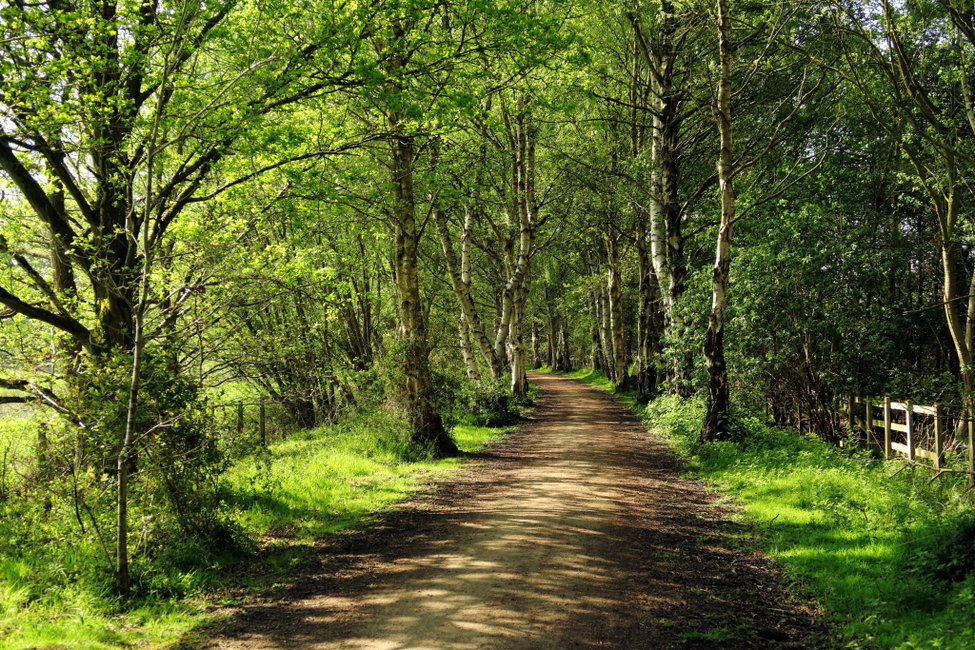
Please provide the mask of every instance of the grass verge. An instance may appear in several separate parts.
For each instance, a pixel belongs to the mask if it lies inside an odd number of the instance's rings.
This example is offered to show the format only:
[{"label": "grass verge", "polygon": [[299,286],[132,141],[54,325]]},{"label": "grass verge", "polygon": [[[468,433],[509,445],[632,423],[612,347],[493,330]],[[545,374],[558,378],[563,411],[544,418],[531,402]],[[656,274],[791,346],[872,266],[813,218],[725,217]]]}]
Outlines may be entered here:
[{"label": "grass verge", "polygon": [[[227,474],[232,494],[245,529],[253,536],[282,537],[288,540],[309,540],[345,529],[413,494],[430,480],[462,467],[463,458],[450,458],[441,460],[411,459],[396,443],[397,425],[382,416],[370,415],[335,426],[302,433],[271,446],[253,462],[239,464]],[[459,425],[453,429],[454,439],[463,452],[473,452],[505,433],[508,429]]]},{"label": "grass verge", "polygon": [[[226,499],[244,537],[250,540],[251,554],[242,558],[239,548],[205,568],[187,558],[174,557],[161,573],[142,576],[145,594],[124,605],[113,597],[110,580],[99,583],[84,576],[94,568],[75,566],[91,560],[65,543],[57,556],[63,567],[51,566],[51,555],[26,551],[13,556],[0,549],[0,648],[15,650],[31,648],[78,648],[93,649],[129,647],[164,648],[190,638],[193,629],[211,621],[211,606],[231,583],[258,590],[271,584],[301,560],[316,538],[362,524],[423,488],[427,483],[465,465],[462,457],[434,461],[412,456],[400,442],[402,426],[381,415],[375,414],[301,433],[239,460],[226,474]],[[473,452],[506,434],[510,427],[455,426],[454,439],[463,452]],[[247,577],[232,571],[244,558],[251,562]],[[255,552],[260,548],[271,548],[274,552]]]},{"label": "grass verge", "polygon": [[[906,469],[898,461],[882,461],[870,450],[844,451],[815,439],[803,438],[791,430],[767,426],[755,416],[735,416],[735,440],[703,445],[697,440],[704,413],[703,402],[664,396],[641,408],[629,394],[620,396],[696,470],[696,474],[741,505],[743,518],[753,523],[759,542],[770,556],[782,564],[796,594],[817,600],[839,633],[836,646],[851,648],[937,648],[966,649],[975,647],[975,515],[964,477],[945,476],[932,483],[930,471]],[[614,387],[601,373],[582,371],[570,375],[609,391]]]}]

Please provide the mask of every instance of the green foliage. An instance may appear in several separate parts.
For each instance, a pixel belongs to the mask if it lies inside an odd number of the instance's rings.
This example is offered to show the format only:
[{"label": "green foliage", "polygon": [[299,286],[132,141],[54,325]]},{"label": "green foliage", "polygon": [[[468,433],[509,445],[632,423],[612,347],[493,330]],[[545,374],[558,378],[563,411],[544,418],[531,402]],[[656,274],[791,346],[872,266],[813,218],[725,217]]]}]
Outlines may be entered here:
[{"label": "green foliage", "polygon": [[[925,576],[944,583],[955,583],[975,578],[975,513],[964,512],[959,515],[945,518],[930,529],[928,541],[921,547],[904,547],[900,563],[901,570],[924,577]],[[945,585],[945,590],[951,590],[949,586]]]},{"label": "green foliage", "polygon": [[355,417],[340,424],[311,430],[269,447],[257,463],[240,463],[228,473],[228,503],[240,512],[240,521],[251,534],[310,539],[346,528],[367,516],[414,492],[422,485],[421,475],[446,471],[457,463],[434,463],[424,460],[411,460],[421,455],[411,448],[408,429],[403,422],[385,413],[378,412]]},{"label": "green foliage", "polygon": [[[223,476],[216,473],[225,465],[199,466],[205,480],[191,480],[183,475],[177,460],[167,460],[175,474],[167,481],[151,468],[138,472],[132,515],[141,532],[133,564],[133,596],[124,604],[115,596],[108,548],[112,520],[111,499],[95,499],[94,485],[112,486],[108,477],[75,477],[83,491],[74,502],[70,483],[50,482],[38,487],[18,482],[9,499],[0,502],[0,632],[4,648],[28,648],[61,643],[79,647],[106,648],[138,643],[170,643],[207,618],[203,605],[211,590],[226,584],[227,576],[245,558],[254,561],[260,544],[294,547],[296,552],[311,539],[359,524],[420,489],[430,480],[462,466],[460,458],[433,462],[411,445],[405,425],[387,412],[374,410],[349,417],[338,424],[300,432],[274,444],[239,457]],[[452,433],[463,452],[473,452],[507,432],[504,428],[463,424],[455,427]],[[181,392],[177,383],[148,402],[158,408],[196,394],[190,387]],[[164,501],[179,493],[182,505],[160,510],[150,498]],[[191,453],[195,447],[173,441],[157,443]],[[193,430],[173,428],[167,435],[190,435]],[[176,517],[190,507],[190,526]],[[215,516],[204,528],[200,519],[205,512]],[[154,382],[154,364],[150,362],[147,377]],[[464,419],[477,421],[484,413]]]},{"label": "green foliage", "polygon": [[509,426],[519,419],[522,408],[534,402],[531,394],[523,401],[511,395],[505,377],[495,381],[487,379],[470,379],[457,373],[435,372],[434,377],[439,407],[446,423],[450,427],[458,424],[489,427]]},{"label": "green foliage", "polygon": [[841,450],[817,440],[800,437],[794,431],[764,426],[758,419],[740,414],[735,417],[736,440],[701,445],[698,438],[703,411],[701,401],[665,396],[646,406],[645,419],[651,428],[664,436],[682,456],[687,457],[705,480],[712,482],[743,506],[746,519],[754,523],[757,536],[773,558],[782,563],[799,591],[815,597],[844,635],[848,647],[920,647],[969,648],[975,639],[975,627],[970,623],[975,612],[975,565],[972,561],[972,537],[975,532],[964,481],[950,478],[932,484],[926,472],[892,475],[899,465],[875,460],[870,453]]},{"label": "green foliage", "polygon": [[[511,398],[505,380],[469,379],[459,365],[457,307],[440,247],[464,249],[464,277],[483,329],[504,358],[504,298],[522,233],[515,212],[531,210],[535,248],[526,256],[524,334],[535,363],[602,366],[612,320],[637,368],[666,389],[701,391],[707,378],[699,358],[709,305],[714,249],[713,16],[702,2],[638,3],[496,0],[456,3],[381,1],[110,3],[9,3],[0,10],[0,360],[3,400],[54,403],[61,417],[4,411],[0,433],[0,595],[8,603],[0,637],[22,611],[52,624],[15,642],[26,646],[74,642],[56,608],[78,610],[79,646],[137,643],[138,632],[93,632],[117,604],[109,594],[116,464],[124,428],[138,267],[150,259],[147,332],[150,339],[134,449],[131,508],[136,612],[148,598],[186,598],[211,584],[212,571],[265,534],[306,537],[343,527],[416,488],[431,450],[411,443],[403,421],[415,403],[432,424],[442,418],[464,449],[517,418],[527,403]],[[732,387],[740,403],[768,403],[777,417],[801,409],[825,435],[836,393],[893,394],[928,403],[960,398],[957,344],[965,327],[962,301],[954,341],[943,319],[942,259],[949,259],[960,299],[972,266],[972,93],[973,17],[951,2],[735,5],[737,61],[735,132],[739,207],[755,209],[737,223],[725,342]],[[972,559],[942,549],[969,545],[974,534],[948,481],[908,492],[904,475],[888,482],[871,458],[827,453],[810,442],[787,439],[740,413],[732,422],[732,440],[704,447],[696,443],[702,404],[667,399],[646,411],[701,468],[745,498],[768,499],[770,531],[785,545],[805,533],[809,546],[793,552],[797,575],[856,574],[867,555],[883,558],[905,579],[899,596],[857,597],[863,581],[821,588],[850,612],[863,605],[883,631],[892,608],[930,590],[932,607],[969,607]],[[264,448],[208,415],[207,397],[265,398],[306,433]],[[609,251],[592,242],[618,237],[624,310],[603,307]],[[654,202],[667,194],[677,202],[665,233],[664,267],[651,272]],[[390,274],[417,266],[417,292],[404,306]],[[410,140],[410,170],[389,164],[389,143]],[[389,227],[407,201],[420,226],[415,234]],[[415,236],[416,256],[397,271],[397,236]],[[425,388],[404,391],[405,367],[414,360]],[[614,390],[602,372],[583,371],[572,376]],[[407,306],[421,316],[412,327],[396,327]],[[430,224],[435,207],[446,225],[442,243]],[[650,70],[655,57],[672,79]],[[479,341],[469,346],[484,371]],[[410,349],[394,340],[416,336]]]},{"label": "green foliage", "polygon": [[[34,458],[21,456],[13,466],[19,478],[10,488],[10,498],[0,501],[0,561],[5,617],[0,626],[16,631],[17,640],[80,635],[88,641],[114,645],[133,635],[115,635],[107,617],[120,610],[133,618],[142,615],[183,620],[191,605],[156,606],[151,603],[193,596],[212,582],[211,570],[247,545],[220,499],[217,480],[226,466],[195,384],[174,373],[168,357],[149,353],[144,365],[143,390],[136,419],[129,506],[133,586],[130,601],[121,604],[114,592],[113,558],[117,456],[124,423],[131,359],[121,354],[90,359],[64,385],[62,406],[70,416],[53,422],[25,419],[33,425],[24,431],[35,441]],[[23,621],[49,621],[34,625],[31,635],[24,636]]]},{"label": "green foliage", "polygon": [[[226,466],[214,432],[208,425],[205,406],[197,384],[175,370],[169,356],[149,351],[143,364],[142,388],[138,404],[133,451],[134,480],[132,490],[136,503],[143,503],[155,510],[142,534],[149,546],[165,544],[165,539],[155,540],[157,532],[167,539],[172,530],[191,537],[223,539],[226,533],[216,493],[216,479]],[[60,434],[63,442],[72,443],[76,450],[73,457],[62,457],[57,471],[83,473],[89,478],[89,491],[104,490],[112,485],[125,421],[131,362],[130,356],[121,353],[91,359],[68,385],[67,401],[73,422],[63,424]]]},{"label": "green foliage", "polygon": [[[460,460],[431,461],[412,447],[406,424],[386,412],[379,411],[352,417],[338,424],[300,432],[252,457],[240,461],[227,473],[226,500],[238,513],[239,520],[250,534],[305,539],[332,533],[360,522],[366,517],[415,492],[430,478],[460,467]],[[464,452],[472,452],[506,432],[502,427],[459,425],[452,430],[457,443]]]}]

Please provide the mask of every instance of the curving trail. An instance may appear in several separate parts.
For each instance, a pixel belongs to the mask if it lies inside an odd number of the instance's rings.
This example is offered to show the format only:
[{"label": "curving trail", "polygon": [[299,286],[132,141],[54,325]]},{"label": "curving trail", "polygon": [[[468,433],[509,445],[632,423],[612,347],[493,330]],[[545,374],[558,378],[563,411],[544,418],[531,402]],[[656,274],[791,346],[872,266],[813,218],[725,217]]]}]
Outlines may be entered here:
[{"label": "curving trail", "polygon": [[481,456],[483,460],[383,519],[382,524],[323,543],[315,565],[307,566],[296,582],[239,609],[203,648],[473,649],[478,648],[664,648],[813,647],[824,634],[813,610],[783,598],[776,568],[741,542],[748,529],[732,522],[700,483],[681,477],[680,464],[663,443],[651,437],[628,411],[603,392],[562,376],[531,374],[531,381],[542,388],[542,400],[529,423]]}]

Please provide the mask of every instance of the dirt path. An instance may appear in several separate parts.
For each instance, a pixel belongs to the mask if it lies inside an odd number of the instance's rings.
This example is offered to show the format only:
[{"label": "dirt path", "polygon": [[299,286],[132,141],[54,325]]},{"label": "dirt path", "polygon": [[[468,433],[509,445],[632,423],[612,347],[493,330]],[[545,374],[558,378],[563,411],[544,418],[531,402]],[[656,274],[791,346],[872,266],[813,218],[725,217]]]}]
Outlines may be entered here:
[{"label": "dirt path", "polygon": [[679,463],[661,442],[652,439],[632,416],[606,394],[574,380],[548,375],[530,376],[542,389],[542,401],[530,422],[483,456],[483,461],[368,529],[340,537],[322,547],[317,563],[302,578],[255,603],[239,608],[230,624],[204,646],[211,648],[332,648],[381,649],[566,648],[811,647],[822,632],[810,610],[782,598],[778,574],[768,561],[741,546],[748,529],[729,521],[698,482],[681,478]]}]

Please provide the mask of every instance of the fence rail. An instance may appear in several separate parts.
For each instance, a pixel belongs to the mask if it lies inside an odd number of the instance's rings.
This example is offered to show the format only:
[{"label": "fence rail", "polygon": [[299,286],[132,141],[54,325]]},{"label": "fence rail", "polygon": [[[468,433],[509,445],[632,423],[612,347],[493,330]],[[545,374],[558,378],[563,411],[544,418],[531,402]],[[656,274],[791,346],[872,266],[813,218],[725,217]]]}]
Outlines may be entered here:
[{"label": "fence rail", "polygon": [[[844,412],[848,428],[862,432],[868,441],[879,445],[883,451],[885,459],[900,458],[910,464],[928,468],[936,472],[931,481],[947,473],[961,473],[969,476],[969,487],[975,487],[975,420],[960,409],[949,408],[939,404],[931,406],[915,404],[911,401],[894,401],[890,396],[879,399],[849,395],[846,400]],[[950,466],[949,456],[956,458],[964,452],[964,467]]]}]

